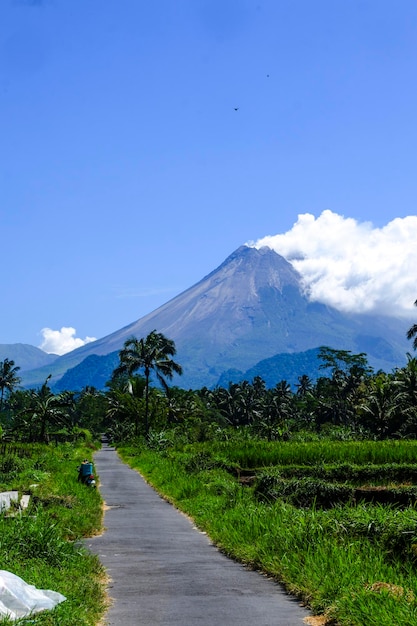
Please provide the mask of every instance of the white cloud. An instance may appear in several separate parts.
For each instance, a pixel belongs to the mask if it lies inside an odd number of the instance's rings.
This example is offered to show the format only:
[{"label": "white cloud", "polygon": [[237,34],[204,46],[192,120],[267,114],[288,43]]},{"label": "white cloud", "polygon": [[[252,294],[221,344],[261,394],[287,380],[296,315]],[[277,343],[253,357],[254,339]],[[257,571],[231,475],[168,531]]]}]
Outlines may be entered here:
[{"label": "white cloud", "polygon": [[96,340],[96,338],[87,336],[85,339],[75,337],[76,329],[71,327],[63,327],[59,330],[53,330],[49,328],[43,328],[41,332],[43,340],[39,348],[46,352],[61,355],[65,354],[88,343]]},{"label": "white cloud", "polygon": [[416,313],[413,304],[417,297],[417,215],[394,219],[382,228],[376,228],[369,222],[360,222],[326,210],[317,218],[308,213],[299,215],[297,221],[287,233],[266,237],[248,244],[257,248],[267,245],[287,259],[302,276],[305,289],[311,300],[322,302],[347,312],[370,312],[396,316],[411,316]]}]

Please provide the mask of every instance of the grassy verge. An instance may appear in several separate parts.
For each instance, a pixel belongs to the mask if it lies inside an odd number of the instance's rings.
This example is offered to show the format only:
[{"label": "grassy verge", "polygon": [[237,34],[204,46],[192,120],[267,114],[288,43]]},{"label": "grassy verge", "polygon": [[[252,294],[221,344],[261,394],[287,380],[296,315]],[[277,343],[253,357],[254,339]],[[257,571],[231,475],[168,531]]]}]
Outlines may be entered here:
[{"label": "grassy verge", "polygon": [[27,619],[11,622],[6,617],[0,623],[72,626],[92,626],[98,623],[105,610],[105,573],[97,557],[91,554],[83,547],[82,538],[93,535],[100,530],[102,521],[101,499],[98,490],[88,488],[77,482],[77,466],[83,458],[92,456],[92,450],[67,444],[61,444],[57,446],[35,445],[14,447],[0,459],[0,491],[19,490],[19,495],[30,494],[29,508],[24,512],[12,511],[0,515],[0,568],[22,577],[24,581],[41,589],[48,589],[59,592],[68,598],[53,610],[36,614]]},{"label": "grassy verge", "polygon": [[[158,452],[144,449],[123,448],[118,451],[131,466],[140,470],[153,486],[193,519],[226,554],[275,577],[292,593],[302,599],[318,614],[324,614],[330,623],[351,626],[417,626],[417,586],[416,571],[417,537],[417,512],[412,506],[401,510],[389,506],[353,504],[338,505],[329,509],[298,508],[279,498],[272,502],[259,502],[253,489],[242,485],[230,472],[230,465],[237,461],[238,451],[230,458],[223,452],[222,458],[207,454],[203,455],[198,445],[193,453],[193,448]],[[369,464],[369,450],[355,452],[354,462],[361,458]],[[391,448],[385,458],[379,452],[374,455],[377,462],[392,462]],[[333,454],[328,455],[331,461],[342,461],[343,451],[339,446],[339,459]],[[398,462],[410,462],[408,448],[404,458],[398,458]],[[321,463],[327,451],[317,455]],[[294,461],[300,464],[300,457],[296,455]],[[280,462],[286,453],[281,451]]]}]

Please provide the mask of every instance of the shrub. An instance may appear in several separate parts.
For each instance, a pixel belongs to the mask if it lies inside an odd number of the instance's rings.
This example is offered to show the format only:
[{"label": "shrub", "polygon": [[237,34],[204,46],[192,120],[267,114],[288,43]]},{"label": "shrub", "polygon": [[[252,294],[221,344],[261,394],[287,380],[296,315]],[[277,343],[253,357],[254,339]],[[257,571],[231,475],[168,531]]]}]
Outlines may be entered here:
[{"label": "shrub", "polygon": [[255,494],[260,499],[273,501],[279,498],[297,507],[308,508],[313,506],[323,508],[330,508],[339,503],[349,502],[353,496],[353,490],[351,486],[333,484],[322,480],[311,478],[292,479],[288,480],[275,476],[264,474],[259,479],[255,487]]}]

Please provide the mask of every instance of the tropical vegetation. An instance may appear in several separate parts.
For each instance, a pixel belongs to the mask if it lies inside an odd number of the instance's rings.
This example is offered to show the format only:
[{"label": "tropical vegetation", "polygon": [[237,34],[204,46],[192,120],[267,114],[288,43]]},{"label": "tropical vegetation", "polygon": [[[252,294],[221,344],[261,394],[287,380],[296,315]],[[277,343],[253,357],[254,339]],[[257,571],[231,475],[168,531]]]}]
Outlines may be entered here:
[{"label": "tropical vegetation", "polygon": [[[413,347],[416,351],[417,347],[417,324],[413,324],[410,328],[407,333],[407,338],[409,339],[413,339]],[[417,306],[417,299],[414,303],[415,306]]]},{"label": "tropical vegetation", "polygon": [[[102,524],[102,504],[98,490],[88,489],[76,480],[78,463],[86,457],[91,457],[96,447],[90,442],[48,444],[40,443],[20,443],[3,441],[0,445],[0,492],[13,490],[17,492],[18,498],[9,509],[4,508],[0,514],[0,569],[13,573],[39,589],[49,589],[61,593],[66,599],[52,610],[43,612],[18,621],[23,624],[74,626],[95,626],[107,607],[106,588],[106,574],[99,560],[84,547],[82,539],[93,535],[100,531]],[[6,617],[0,620],[2,624],[17,623]],[[20,504],[25,496],[29,505],[24,509]]]},{"label": "tropical vegetation", "polygon": [[21,367],[15,365],[14,361],[7,358],[0,362],[0,411],[2,410],[5,393],[11,393],[16,386],[20,383],[20,378],[17,374]]},{"label": "tropical vegetation", "polygon": [[346,626],[415,626],[417,622],[416,552],[417,546],[417,488],[409,486],[415,481],[417,441],[354,442],[317,440],[313,442],[274,441],[270,443],[248,440],[243,433],[236,432],[226,441],[167,445],[152,449],[132,444],[119,448],[122,456],[131,466],[138,469],[156,489],[194,520],[225,554],[273,577],[322,618],[320,624]]},{"label": "tropical vegetation", "polygon": [[[172,379],[174,373],[182,374],[182,367],[171,358],[176,354],[176,350],[174,342],[154,330],[145,338],[139,339],[132,337],[125,342],[124,346],[119,355],[120,363],[118,367],[114,370],[113,379],[126,375],[128,377],[127,384],[127,391],[133,395],[132,384],[130,379],[137,370],[143,368],[144,372],[145,380],[144,388],[145,392],[145,413],[144,417],[145,431],[146,436],[149,431],[149,388],[151,371],[154,370],[158,381],[160,382],[164,389],[168,388],[165,378]],[[134,433],[138,434],[137,424]]]},{"label": "tropical vegetation", "polygon": [[[306,371],[293,385],[282,379],[269,386],[260,376],[210,389],[185,390],[168,384],[183,369],[175,360],[175,343],[154,330],[147,337],[127,339],[104,392],[89,386],[80,391],[65,390],[54,395],[48,377],[39,389],[19,389],[16,364],[9,362],[0,371],[1,394],[0,435],[3,444],[39,449],[51,442],[50,449],[91,445],[104,432],[128,462],[139,469],[158,490],[192,517],[227,554],[274,577],[331,623],[349,626],[387,625],[417,626],[417,587],[415,583],[417,544],[417,462],[417,359],[408,353],[406,365],[391,372],[373,371],[365,355],[323,346],[317,350],[319,376],[313,380]],[[53,493],[66,493],[67,485],[59,485]],[[71,543],[79,531],[63,538]],[[92,532],[88,525],[80,533]],[[97,591],[98,605],[104,602]]]}]

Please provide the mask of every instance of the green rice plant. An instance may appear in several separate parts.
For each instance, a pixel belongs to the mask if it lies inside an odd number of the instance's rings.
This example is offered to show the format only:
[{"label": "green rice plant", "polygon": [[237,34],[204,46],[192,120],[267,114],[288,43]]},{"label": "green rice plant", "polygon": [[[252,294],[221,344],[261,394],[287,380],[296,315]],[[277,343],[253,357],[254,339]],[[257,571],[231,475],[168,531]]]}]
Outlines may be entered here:
[{"label": "green rice plant", "polygon": [[325,465],[340,462],[359,465],[368,464],[406,463],[413,464],[417,456],[417,442],[400,440],[396,441],[389,440],[380,442],[370,441],[318,441],[297,443],[293,442],[270,442],[249,440],[236,443],[226,441],[204,442],[197,447],[193,447],[194,451],[203,450],[212,454],[220,454],[231,463],[236,463],[242,468],[259,468],[280,465]]},{"label": "green rice plant", "polygon": [[389,561],[397,559],[399,562],[415,564],[417,557],[417,510],[412,507],[402,510],[391,506],[379,505],[371,506],[363,504],[353,507],[336,507],[329,515],[329,525],[328,532],[335,537],[347,535],[352,539],[365,538],[378,547],[385,554],[384,558]]},{"label": "green rice plant", "polygon": [[[250,489],[241,486],[231,474],[220,467],[211,466],[188,472],[182,461],[190,458],[190,448],[185,455],[180,451],[170,450],[161,455],[145,450],[136,458],[129,459],[158,490],[194,519],[196,524],[209,535],[219,548],[229,555],[276,578],[293,594],[302,599],[317,613],[323,613],[341,626],[417,626],[416,608],[417,586],[415,572],[415,556],[417,552],[416,529],[417,516],[414,508],[403,509],[361,504],[354,506],[340,504],[330,509],[310,508],[297,508],[281,499],[266,504],[257,500]],[[205,451],[234,462],[242,457],[240,448],[235,456],[223,447],[198,444],[194,450],[195,454]],[[331,459],[330,449],[325,446],[319,462],[323,466],[323,458]],[[363,457],[367,463],[376,462],[377,453],[371,462],[369,451]],[[346,462],[352,463],[352,447]],[[190,489],[185,488],[186,481],[190,481]],[[293,456],[299,460],[298,450]]]},{"label": "green rice plant", "polygon": [[[254,486],[255,496],[266,501],[272,501],[281,498],[297,506],[308,507],[314,506],[331,507],[340,502],[359,502],[366,501],[374,503],[379,502],[404,507],[417,503],[417,487],[391,485],[374,487],[370,485],[355,488],[351,483],[346,480],[341,483],[334,483],[326,478],[339,472],[327,472],[322,467],[322,472],[318,471],[302,473],[302,471],[287,471],[288,467],[279,466],[271,470],[265,470],[257,474]],[[361,473],[357,472],[356,478]]]},{"label": "green rice plant", "polygon": [[380,485],[390,483],[417,483],[417,464],[404,463],[366,464],[360,465],[351,463],[339,462],[341,463],[309,465],[278,465],[274,467],[274,472],[278,472],[282,478],[304,477],[308,476],[317,477],[328,480],[348,482],[353,485],[360,485],[366,483],[376,485]]},{"label": "green rice plant", "polygon": [[327,481],[309,477],[296,479],[282,479],[277,477],[272,481],[270,475],[266,474],[259,477],[254,489],[255,496],[270,501],[276,500],[280,498],[287,502],[299,507],[318,507],[329,508],[334,506],[338,503],[342,503],[351,501],[353,497],[354,491],[351,486],[334,484]]}]

